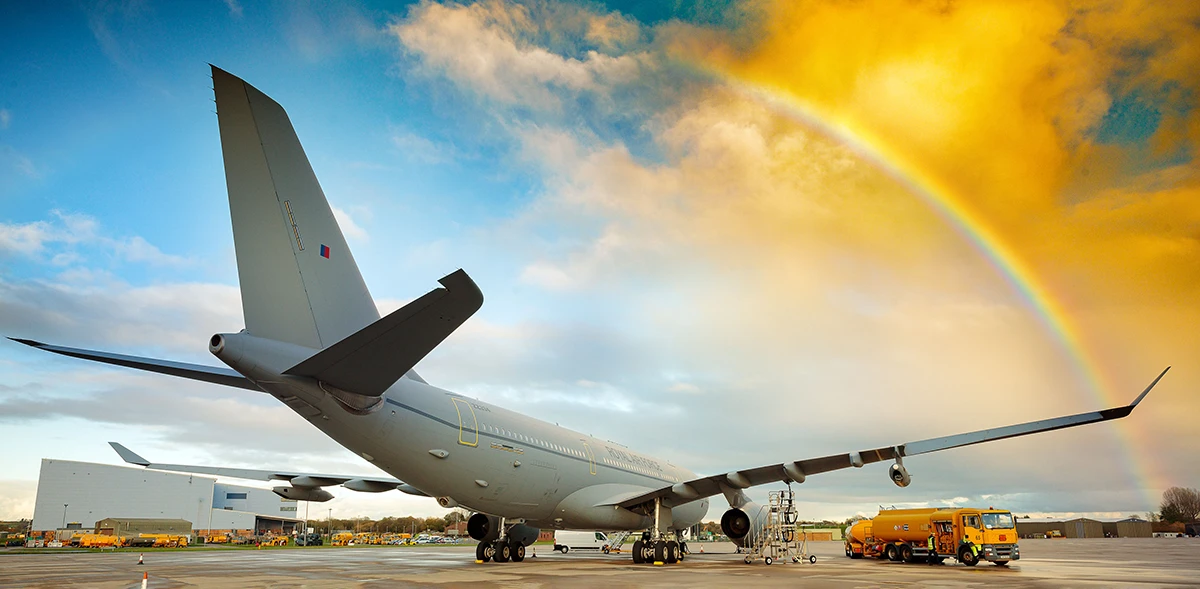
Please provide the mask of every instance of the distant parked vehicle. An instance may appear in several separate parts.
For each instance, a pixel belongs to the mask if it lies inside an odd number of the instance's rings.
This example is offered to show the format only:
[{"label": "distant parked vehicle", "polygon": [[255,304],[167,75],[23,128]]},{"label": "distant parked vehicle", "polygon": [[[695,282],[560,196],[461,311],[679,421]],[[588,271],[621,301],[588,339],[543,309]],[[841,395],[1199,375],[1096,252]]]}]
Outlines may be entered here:
[{"label": "distant parked vehicle", "polygon": [[582,550],[598,550],[608,554],[610,546],[609,540],[603,532],[595,531],[571,531],[557,530],[554,535],[554,549],[566,555],[571,549]]},{"label": "distant parked vehicle", "polygon": [[307,534],[301,534],[296,537],[296,546],[319,546],[323,544],[323,541],[321,535],[316,533],[311,533]]}]

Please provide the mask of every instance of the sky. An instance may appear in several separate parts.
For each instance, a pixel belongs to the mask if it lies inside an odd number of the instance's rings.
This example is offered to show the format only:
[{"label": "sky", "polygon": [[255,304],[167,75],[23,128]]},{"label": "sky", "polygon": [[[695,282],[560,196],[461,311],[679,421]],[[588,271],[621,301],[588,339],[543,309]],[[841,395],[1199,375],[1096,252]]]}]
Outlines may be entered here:
[{"label": "sky", "polygon": [[[1168,486],[1200,487],[1200,394],[1200,165],[1200,4],[1185,2],[660,1],[656,2],[226,2],[13,4],[0,23],[0,331],[5,336],[217,365],[205,348],[209,335],[243,327],[208,63],[240,76],[286,108],[381,311],[397,309],[461,266],[486,293],[483,308],[416,368],[430,383],[632,447],[705,474],[882,446],[1126,404],[1168,364],[1174,368],[1126,420],[908,458],[913,485],[897,489],[880,465],[813,476],[797,488],[803,518],[842,518],[888,506],[991,505],[1021,514],[1119,516],[1150,512]],[[40,458],[119,463],[110,439],[160,462],[379,474],[269,396],[87,363],[0,343],[0,519],[32,516]],[[314,509],[342,517],[445,513],[432,499],[333,489],[337,499]]]}]

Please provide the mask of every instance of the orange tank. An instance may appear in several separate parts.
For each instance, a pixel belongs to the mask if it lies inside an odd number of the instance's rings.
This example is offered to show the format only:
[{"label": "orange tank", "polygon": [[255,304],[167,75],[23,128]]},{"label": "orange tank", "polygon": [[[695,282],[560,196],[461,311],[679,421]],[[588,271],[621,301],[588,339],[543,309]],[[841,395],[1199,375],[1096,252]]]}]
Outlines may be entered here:
[{"label": "orange tank", "polygon": [[881,511],[872,521],[872,533],[875,539],[884,542],[925,542],[931,533],[933,515],[940,510],[934,508],[924,508],[920,509],[901,509]]}]

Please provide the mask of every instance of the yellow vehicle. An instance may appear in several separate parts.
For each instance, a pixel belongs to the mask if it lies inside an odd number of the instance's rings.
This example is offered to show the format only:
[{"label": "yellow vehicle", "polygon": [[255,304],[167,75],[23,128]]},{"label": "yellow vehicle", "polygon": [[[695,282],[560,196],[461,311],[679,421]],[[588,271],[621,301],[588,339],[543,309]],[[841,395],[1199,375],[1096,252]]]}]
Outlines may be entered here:
[{"label": "yellow vehicle", "polygon": [[286,546],[288,543],[288,537],[284,536],[277,536],[269,538],[263,540],[262,545],[271,546]]},{"label": "yellow vehicle", "polygon": [[208,536],[205,542],[208,544],[222,544],[230,542],[230,538],[228,534],[216,534]]},{"label": "yellow vehicle", "polygon": [[846,538],[846,555],[852,558],[873,556],[894,561],[915,562],[942,562],[945,558],[953,557],[966,566],[973,566],[983,559],[1003,567],[1020,557],[1015,523],[1010,512],[1003,510],[964,508],[885,510],[871,520],[862,520],[849,528]]},{"label": "yellow vehicle", "polygon": [[349,532],[340,532],[332,536],[331,545],[336,546],[345,546],[351,543],[354,539],[354,534]]},{"label": "yellow vehicle", "polygon": [[94,547],[118,547],[124,544],[122,537],[114,535],[102,534],[85,534],[79,538],[79,546],[91,548]]},{"label": "yellow vehicle", "polygon": [[169,534],[144,534],[139,534],[139,538],[146,540],[153,540],[152,547],[186,547],[188,544],[188,536]]}]

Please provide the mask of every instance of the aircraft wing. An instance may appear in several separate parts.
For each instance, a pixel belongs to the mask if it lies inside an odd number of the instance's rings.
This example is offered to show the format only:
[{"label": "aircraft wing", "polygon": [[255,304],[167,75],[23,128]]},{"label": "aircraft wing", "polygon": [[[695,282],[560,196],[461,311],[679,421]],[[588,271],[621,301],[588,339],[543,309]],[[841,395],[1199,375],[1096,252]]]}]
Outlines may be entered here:
[{"label": "aircraft wing", "polygon": [[1167,372],[1168,366],[1131,404],[1114,408],[923,440],[893,446],[782,463],[703,477],[632,496],[616,499],[610,503],[627,509],[644,508],[660,497],[665,506],[671,507],[722,493],[724,489],[741,489],[774,482],[802,482],[808,476],[878,462],[992,441],[1123,418],[1130,414],[1134,409]]},{"label": "aircraft wing", "polygon": [[203,474],[240,479],[270,481],[276,480],[289,482],[296,487],[320,487],[340,485],[349,489],[362,492],[383,492],[395,489],[412,495],[427,496],[425,493],[397,479],[382,477],[369,477],[358,475],[345,475],[310,473],[281,470],[265,470],[153,463],[116,442],[108,442],[125,462],[155,470]]},{"label": "aircraft wing", "polygon": [[196,380],[262,392],[260,388],[240,374],[229,368],[179,362],[53,345],[33,340],[9,337],[10,340],[32,347],[57,354],[121,366]]}]

